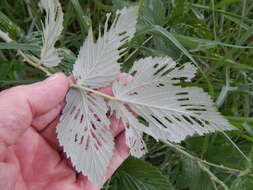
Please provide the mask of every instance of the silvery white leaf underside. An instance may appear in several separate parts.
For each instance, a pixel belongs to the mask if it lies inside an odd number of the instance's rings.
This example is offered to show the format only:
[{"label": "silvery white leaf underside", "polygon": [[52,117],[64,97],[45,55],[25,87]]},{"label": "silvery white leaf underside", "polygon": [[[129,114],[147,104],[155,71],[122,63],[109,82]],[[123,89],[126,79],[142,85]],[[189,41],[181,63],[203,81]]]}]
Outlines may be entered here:
[{"label": "silvery white leaf underside", "polygon": [[45,23],[43,29],[43,46],[41,52],[41,64],[42,64],[47,67],[52,67],[56,66],[61,62],[61,58],[58,53],[56,47],[55,49],[55,44],[59,38],[63,29],[63,13],[62,8],[59,2],[59,0],[40,0],[41,4],[43,8],[46,12],[46,16]]},{"label": "silvery white leaf underside", "polygon": [[[118,102],[110,102],[111,109],[119,113],[118,117],[127,122],[130,127],[135,128],[150,135],[156,139],[168,140],[174,142],[179,142],[183,140],[188,136],[191,136],[196,134],[201,135],[208,133],[217,131],[232,130],[234,129],[217,111],[210,98],[202,89],[195,87],[182,87],[177,83],[181,80],[185,80],[190,81],[194,75],[196,68],[188,62],[179,68],[171,58],[157,58],[147,57],[136,62],[130,72],[130,73],[134,74],[134,78],[126,84],[126,78],[123,78],[113,84],[113,91],[114,95],[118,100]],[[132,112],[136,113],[149,124],[146,125],[134,121],[127,116]],[[129,147],[132,149],[140,149],[142,141],[139,139],[134,147]],[[128,109],[121,108],[126,104],[128,105]]]},{"label": "silvery white leaf underside", "polygon": [[103,98],[77,89],[71,89],[68,93],[66,99],[67,103],[64,109],[59,123],[57,127],[57,136],[61,145],[74,166],[78,172],[82,172],[83,174],[88,176],[89,180],[100,185],[104,182],[103,178],[106,170],[112,157],[114,146],[113,137],[109,125],[111,124],[106,115],[108,109]]},{"label": "silvery white leaf underside", "polygon": [[137,7],[132,7],[128,8],[125,8],[117,12],[116,17],[113,22],[113,23],[108,31],[108,25],[110,14],[107,15],[106,24],[105,22],[103,37],[100,31],[99,36],[96,42],[94,42],[93,33],[90,28],[88,36],[80,50],[79,55],[74,66],[73,70],[73,74],[79,85],[83,85],[92,88],[100,88],[105,86],[111,83],[120,72],[120,66],[118,62],[117,62],[125,52],[126,48],[119,48],[127,42],[132,39],[136,30],[137,16]]}]

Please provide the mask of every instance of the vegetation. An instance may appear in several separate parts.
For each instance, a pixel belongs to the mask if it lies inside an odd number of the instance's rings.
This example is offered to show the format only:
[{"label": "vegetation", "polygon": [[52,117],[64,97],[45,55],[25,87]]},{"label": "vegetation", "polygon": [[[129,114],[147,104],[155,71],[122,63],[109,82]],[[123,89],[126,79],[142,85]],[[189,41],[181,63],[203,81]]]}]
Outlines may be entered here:
[{"label": "vegetation", "polygon": [[[143,0],[137,1],[115,0],[61,0],[65,14],[64,19],[64,32],[57,46],[61,48],[61,54],[64,58],[62,64],[56,68],[49,70],[53,72],[62,71],[69,74],[79,49],[83,42],[91,25],[96,29],[105,19],[106,12],[113,12],[129,5],[139,5],[139,17],[138,28],[135,38],[129,43],[130,51],[122,59],[123,64],[122,71],[127,72],[137,58],[149,56],[169,56],[181,63],[192,62],[199,68],[198,74],[192,83],[181,84],[187,86],[200,86],[213,98],[219,110],[238,130],[227,133],[216,133],[201,137],[192,137],[178,145],[167,142],[157,142],[150,137],[144,137],[150,151],[140,160],[129,158],[104,187],[104,189],[119,189],[128,190],[147,189],[166,190],[170,189],[187,190],[208,190],[218,189],[249,190],[253,189],[253,108],[253,0]],[[12,0],[0,0],[0,29],[8,33],[16,42],[8,43],[0,41],[0,89],[2,90],[15,85],[26,84],[42,80],[46,76],[43,72],[26,64],[21,57],[17,55],[17,50],[27,51],[39,56],[42,43],[42,26],[41,19],[43,15],[37,0],[17,0],[14,5]]]}]

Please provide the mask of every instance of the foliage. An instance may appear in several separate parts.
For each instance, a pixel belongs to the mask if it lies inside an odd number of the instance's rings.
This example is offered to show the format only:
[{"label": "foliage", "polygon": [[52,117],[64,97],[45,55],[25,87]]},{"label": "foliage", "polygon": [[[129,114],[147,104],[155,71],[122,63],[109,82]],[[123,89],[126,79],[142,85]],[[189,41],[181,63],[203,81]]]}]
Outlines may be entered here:
[{"label": "foliage", "polygon": [[[165,143],[158,143],[149,137],[145,137],[149,152],[143,159],[157,167],[176,189],[225,189],[223,184],[232,189],[252,189],[251,177],[252,169],[251,157],[253,137],[252,103],[253,75],[252,54],[253,16],[251,0],[235,1],[224,0],[220,1],[161,0],[126,1],[121,0],[103,1],[93,1],[64,0],[61,2],[65,13],[63,34],[57,47],[60,47],[60,53],[63,57],[63,63],[56,68],[49,69],[53,72],[63,70],[68,74],[72,69],[72,65],[76,58],[76,54],[88,32],[88,27],[92,19],[93,28],[98,29],[98,24],[105,19],[105,12],[114,11],[127,5],[140,5],[140,19],[138,23],[136,36],[130,44],[131,51],[122,58],[123,62],[122,71],[128,71],[137,58],[147,56],[169,56],[182,63],[188,61],[192,62],[201,70],[193,82],[181,85],[203,87],[216,102],[218,109],[229,119],[232,124],[241,130],[229,133],[229,138],[221,134],[214,134],[203,137],[196,137],[190,138],[181,144],[182,147],[175,147]],[[11,44],[0,42],[0,88],[4,89],[11,86],[39,81],[44,78],[44,74],[40,71],[22,63],[22,59],[15,54],[15,49],[31,52],[39,57],[42,44],[42,25],[40,21],[43,14],[37,6],[37,1],[33,0],[18,1],[13,5],[12,0],[0,0],[0,27],[3,31],[7,31],[16,42]],[[121,182],[117,180],[119,174],[130,164],[135,164],[126,162],[109,183],[105,185],[105,189],[110,189]],[[218,165],[215,166],[205,164],[204,160]],[[133,179],[128,177],[128,184],[134,184]],[[186,156],[185,151],[195,156],[191,158]],[[239,170],[224,169],[221,165]],[[216,180],[212,175],[216,176],[220,181]],[[98,30],[93,31],[98,35]],[[152,177],[147,176],[147,180]],[[234,141],[233,145],[230,140]]]}]

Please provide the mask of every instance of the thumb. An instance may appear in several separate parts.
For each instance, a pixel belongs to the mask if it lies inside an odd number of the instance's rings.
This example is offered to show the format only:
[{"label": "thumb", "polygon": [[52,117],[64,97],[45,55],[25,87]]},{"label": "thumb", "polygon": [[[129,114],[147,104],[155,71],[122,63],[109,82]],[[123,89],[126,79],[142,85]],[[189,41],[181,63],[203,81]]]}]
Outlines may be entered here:
[{"label": "thumb", "polygon": [[58,73],[53,75],[44,81],[36,83],[29,85],[24,85],[15,87],[7,90],[0,93],[0,142],[2,141],[8,144],[13,144],[16,140],[31,124],[34,117],[38,115],[44,114],[52,109],[63,100],[69,88],[69,79],[62,73]]},{"label": "thumb", "polygon": [[45,80],[41,82],[36,83],[29,85],[21,86],[20,88],[20,92],[22,91],[23,92],[26,99],[30,106],[33,116],[44,114],[52,109],[61,102],[63,101],[68,90],[69,89],[70,79],[62,73],[56,73]]}]

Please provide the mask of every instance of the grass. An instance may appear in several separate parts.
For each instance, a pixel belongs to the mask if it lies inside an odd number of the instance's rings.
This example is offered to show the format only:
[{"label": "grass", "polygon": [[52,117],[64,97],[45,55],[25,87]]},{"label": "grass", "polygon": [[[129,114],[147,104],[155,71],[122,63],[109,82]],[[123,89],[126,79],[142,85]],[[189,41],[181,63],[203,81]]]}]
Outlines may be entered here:
[{"label": "grass", "polygon": [[[200,69],[194,81],[183,85],[203,87],[216,103],[218,109],[239,130],[228,134],[211,134],[204,137],[192,137],[181,143],[180,147],[166,142],[157,143],[151,137],[145,137],[150,151],[143,159],[159,169],[162,173],[160,178],[165,177],[171,186],[167,189],[191,190],[228,189],[236,189],[251,190],[253,186],[252,182],[253,136],[253,32],[253,0],[247,0],[143,0],[137,1],[115,0],[98,1],[86,0],[61,0],[65,14],[64,19],[64,31],[58,45],[64,58],[63,63],[51,72],[62,71],[69,74],[79,49],[87,34],[88,28],[92,25],[95,32],[98,32],[98,27],[105,19],[105,13],[109,11],[113,12],[127,5],[139,5],[139,15],[138,30],[135,37],[129,45],[130,51],[122,60],[122,71],[127,72],[137,58],[148,56],[169,56],[181,63],[190,61]],[[16,54],[16,50],[28,51],[36,55],[40,54],[41,40],[41,21],[43,14],[38,7],[37,0],[18,0],[15,4],[10,0],[0,0],[0,29],[9,33],[16,42],[11,44],[0,41],[0,90],[22,84],[27,84],[45,79],[45,75],[40,71],[24,63],[22,59]],[[155,186],[142,179],[151,177],[144,173],[139,175],[126,169],[127,164],[133,164],[132,160],[124,165],[105,186],[104,189],[115,189],[119,187],[127,189],[144,189],[144,185],[150,189],[163,189],[162,180]],[[143,172],[151,167],[144,167]]]}]

